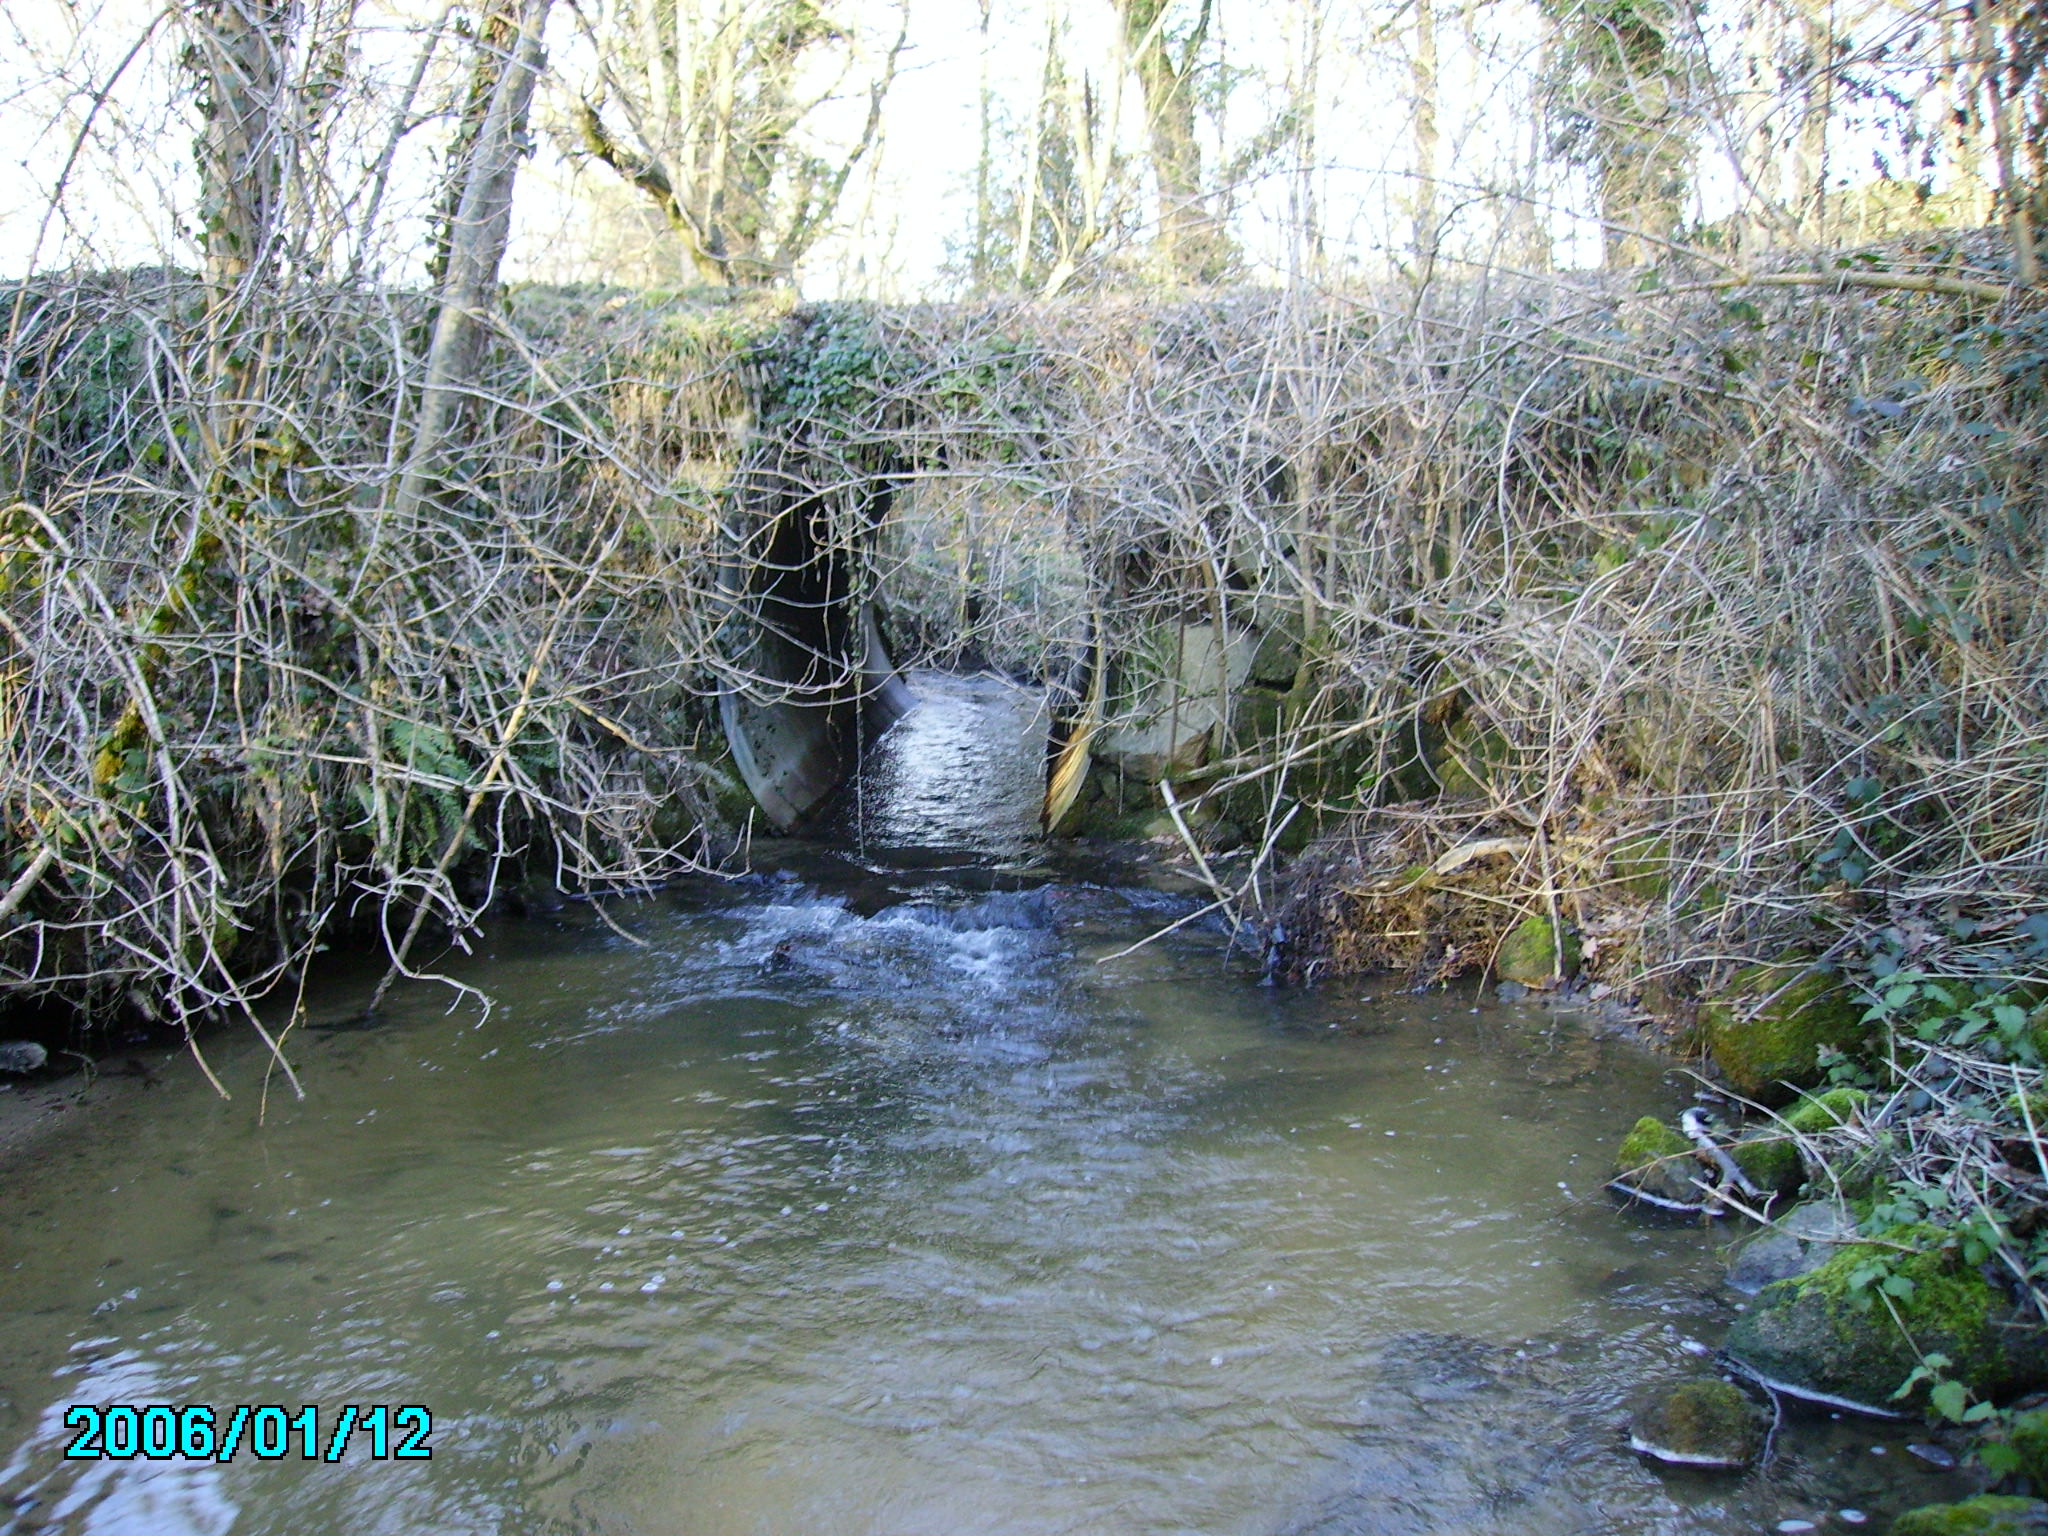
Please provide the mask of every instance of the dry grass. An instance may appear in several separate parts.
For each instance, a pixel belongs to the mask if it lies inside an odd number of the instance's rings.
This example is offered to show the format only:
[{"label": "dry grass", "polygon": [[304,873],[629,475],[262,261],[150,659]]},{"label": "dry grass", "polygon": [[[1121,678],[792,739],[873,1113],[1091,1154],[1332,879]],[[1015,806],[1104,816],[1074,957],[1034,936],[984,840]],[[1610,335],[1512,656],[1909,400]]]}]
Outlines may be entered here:
[{"label": "dry grass", "polygon": [[2040,496],[2046,320],[2012,301],[1922,290],[1911,251],[1873,252],[1853,270],[1878,286],[1726,286],[1712,272],[1657,292],[1567,279],[1326,296],[1252,295],[1198,304],[891,310],[869,315],[874,387],[840,422],[851,455],[992,486],[1057,527],[1083,552],[1084,590],[1037,591],[1004,617],[1077,646],[1093,625],[1115,655],[1176,624],[1292,626],[1309,654],[1279,733],[1224,738],[1181,784],[1258,846],[1293,802],[1368,819],[1370,851],[1337,886],[1363,892],[1348,926],[1329,910],[1336,962],[1441,969],[1444,955],[1479,956],[1489,924],[1447,911],[1419,952],[1385,944],[1414,902],[1383,882],[1473,836],[1519,834],[1523,851],[1486,867],[1484,901],[1525,913],[1562,901],[1597,931],[1624,907],[1641,919],[1612,945],[1654,968],[1795,949],[1855,961],[1880,953],[1967,970],[2042,968],[2007,942],[2013,922],[2039,904],[2048,852],[2048,641]]},{"label": "dry grass", "polygon": [[[190,295],[162,277],[45,284],[23,293],[8,343],[5,751],[0,777],[15,890],[0,895],[5,988],[102,1010],[125,1001],[178,1019],[246,1005],[346,920],[379,922],[399,956],[416,930],[460,935],[517,865],[586,891],[644,885],[712,854],[719,755],[701,703],[729,671],[731,611],[712,560],[746,509],[723,490],[747,450],[805,476],[834,536],[864,561],[875,546],[851,505],[863,485],[906,487],[864,579],[902,598],[926,644],[1050,668],[1096,635],[1117,655],[1176,625],[1288,629],[1305,661],[1264,728],[1226,729],[1179,787],[1195,828],[1232,822],[1254,851],[1324,811],[1347,840],[1313,917],[1293,919],[1302,956],[1440,975],[1486,961],[1506,922],[1554,909],[1590,934],[1600,977],[1787,950],[2036,975],[2013,926],[2039,904],[2048,831],[2040,315],[1908,288],[1644,291],[1495,278],[1422,293],[1253,294],[1200,302],[743,312],[566,294],[515,305],[473,406],[471,444],[433,501],[402,526],[390,509],[419,317],[407,301],[321,291],[277,295],[235,445],[206,435],[220,404],[191,379]],[[961,600],[965,539],[1035,550]],[[1397,878],[1478,837],[1513,848],[1421,883]],[[1275,887],[1255,869],[1231,901],[1252,922],[1277,914]]]}]

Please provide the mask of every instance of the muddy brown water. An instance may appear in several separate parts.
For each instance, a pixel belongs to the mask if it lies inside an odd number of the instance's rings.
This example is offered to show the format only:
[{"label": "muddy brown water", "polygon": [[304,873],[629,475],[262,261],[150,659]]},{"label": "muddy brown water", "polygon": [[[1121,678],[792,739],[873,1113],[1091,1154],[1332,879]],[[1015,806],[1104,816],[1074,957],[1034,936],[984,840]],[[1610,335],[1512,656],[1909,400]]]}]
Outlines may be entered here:
[{"label": "muddy brown water", "polygon": [[[1958,1489],[1905,1454],[1902,1430],[1819,1418],[1787,1422],[1770,1469],[1733,1478],[1653,1471],[1624,1448],[1627,1404],[1646,1384],[1698,1372],[1729,1316],[1716,1235],[1619,1214],[1599,1186],[1621,1128],[1686,1096],[1668,1064],[1586,1022],[1464,996],[1266,990],[1223,929],[1196,924],[1122,958],[1109,958],[1189,909],[1188,896],[1035,867],[1010,800],[902,858],[903,825],[874,803],[852,853],[613,908],[632,945],[582,909],[494,929],[456,972],[497,999],[488,1019],[430,986],[406,992],[375,1027],[354,1027],[374,971],[338,971],[291,1042],[309,1097],[290,1101],[254,1049],[222,1037],[213,1054],[235,1097],[222,1103],[188,1070],[62,1133],[0,1177],[0,1532],[239,1533],[1012,1533],[1751,1532],[1856,1506],[1872,1518]],[[207,1461],[65,1460],[68,1404],[317,1405],[323,1443],[347,1405],[425,1406],[431,1460],[374,1459],[358,1436],[339,1458]],[[997,782],[977,744],[1030,735],[1033,701],[995,685],[924,679],[924,723],[985,786]],[[918,735],[905,731],[894,770],[917,779]]]}]

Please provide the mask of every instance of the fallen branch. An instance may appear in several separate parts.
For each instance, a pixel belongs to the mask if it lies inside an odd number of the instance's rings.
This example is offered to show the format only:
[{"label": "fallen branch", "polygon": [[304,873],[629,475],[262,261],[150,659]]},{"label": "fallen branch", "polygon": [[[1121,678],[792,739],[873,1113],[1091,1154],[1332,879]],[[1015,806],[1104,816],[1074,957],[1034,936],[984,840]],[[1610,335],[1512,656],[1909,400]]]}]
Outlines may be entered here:
[{"label": "fallen branch", "polygon": [[42,848],[0,899],[0,923],[10,918],[34,889],[56,858],[55,850],[46,846]]}]

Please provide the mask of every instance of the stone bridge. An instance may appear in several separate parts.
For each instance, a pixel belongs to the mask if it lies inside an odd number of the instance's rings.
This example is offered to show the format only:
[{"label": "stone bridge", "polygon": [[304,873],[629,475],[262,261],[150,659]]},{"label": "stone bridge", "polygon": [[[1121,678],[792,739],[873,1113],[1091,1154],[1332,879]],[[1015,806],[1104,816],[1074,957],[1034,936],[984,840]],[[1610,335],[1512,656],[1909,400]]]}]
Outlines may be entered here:
[{"label": "stone bridge", "polygon": [[[857,769],[864,748],[912,707],[914,699],[896,671],[883,628],[875,546],[912,469],[887,457],[854,463],[795,439],[758,439],[735,477],[719,586],[729,605],[722,633],[721,719],[738,773],[772,825],[784,831],[801,827]],[[1092,538],[1081,528],[1076,531],[1105,612],[1053,685],[1042,824],[1049,833],[1136,831],[1162,810],[1159,782],[1197,774],[1227,754],[1275,734],[1302,693],[1299,610],[1280,611],[1246,593],[1223,593],[1210,560],[1208,585],[1161,577],[1160,549]]]}]

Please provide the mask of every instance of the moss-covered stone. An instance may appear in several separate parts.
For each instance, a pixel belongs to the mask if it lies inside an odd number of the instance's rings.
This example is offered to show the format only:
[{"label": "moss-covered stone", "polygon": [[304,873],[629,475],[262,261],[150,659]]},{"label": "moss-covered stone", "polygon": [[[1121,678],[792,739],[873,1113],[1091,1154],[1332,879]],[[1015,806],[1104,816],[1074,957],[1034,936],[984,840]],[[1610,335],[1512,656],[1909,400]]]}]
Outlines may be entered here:
[{"label": "moss-covered stone", "polygon": [[1481,795],[1510,778],[1514,750],[1501,732],[1464,718],[1446,725],[1438,753],[1431,765],[1443,793],[1451,797]]},{"label": "moss-covered stone", "polygon": [[1782,1117],[1789,1129],[1801,1135],[1815,1135],[1851,1124],[1869,1098],[1866,1091],[1853,1088],[1837,1088],[1815,1095],[1809,1095]]},{"label": "moss-covered stone", "polygon": [[1738,1388],[1726,1381],[1714,1378],[1690,1381],[1670,1389],[1657,1389],[1638,1405],[1630,1426],[1631,1449],[1662,1461],[1682,1465],[1734,1468],[1748,1464],[1760,1447],[1765,1427],[1758,1407]]},{"label": "moss-covered stone", "polygon": [[1546,916],[1532,915],[1519,922],[1502,943],[1495,960],[1495,971],[1501,979],[1536,987],[1547,987],[1576,973],[1581,953],[1577,936],[1567,929],[1564,934],[1560,953],[1551,921]]},{"label": "moss-covered stone", "polygon": [[1923,1506],[1900,1516],[1891,1526],[1891,1536],[2048,1536],[2048,1505],[2034,1499],[1991,1495],[1983,1495],[1957,1503]]},{"label": "moss-covered stone", "polygon": [[1794,1195],[1805,1182],[1805,1170],[1796,1141],[1786,1134],[1773,1130],[1739,1140],[1730,1150],[1731,1156],[1746,1177],[1761,1190],[1780,1195]]},{"label": "moss-covered stone", "polygon": [[1797,1090],[1820,1080],[1819,1048],[1826,1044],[1851,1052],[1867,1039],[1870,1028],[1846,988],[1836,978],[1813,968],[1784,964],[1752,966],[1738,973],[1718,997],[1702,1005],[1700,1019],[1709,1052],[1734,1090],[1764,1103],[1783,1103]]},{"label": "moss-covered stone", "polygon": [[2004,1437],[2017,1459],[2017,1472],[2028,1478],[2034,1488],[2048,1491],[2048,1407],[2016,1415],[2008,1427]]},{"label": "moss-covered stone", "polygon": [[1635,1170],[1661,1158],[1683,1155],[1689,1157],[1693,1150],[1692,1144],[1680,1133],[1652,1115],[1639,1118],[1621,1144],[1617,1157],[1617,1171],[1624,1172]]},{"label": "moss-covered stone", "polygon": [[1272,741],[1280,735],[1287,721],[1288,703],[1286,694],[1262,687],[1246,687],[1238,692],[1232,699],[1232,725],[1240,744],[1246,744]]},{"label": "moss-covered stone", "polygon": [[1730,1261],[1727,1278],[1730,1288],[1753,1296],[1775,1282],[1805,1275],[1828,1261],[1843,1243],[1857,1236],[1857,1221],[1845,1205],[1832,1200],[1814,1200],[1787,1209],[1771,1228],[1756,1233],[1740,1245]]},{"label": "moss-covered stone", "polygon": [[1701,1192],[1689,1181],[1701,1171],[1691,1141],[1655,1117],[1645,1115],[1636,1122],[1618,1149],[1614,1172],[1615,1178],[1627,1186],[1661,1200],[1696,1205]]},{"label": "moss-covered stone", "polygon": [[1286,689],[1294,687],[1302,658],[1299,619],[1267,630],[1261,637],[1249,664],[1249,675],[1252,680],[1268,687]]},{"label": "moss-covered stone", "polygon": [[1797,1137],[1814,1135],[1840,1128],[1853,1120],[1868,1097],[1862,1089],[1840,1088],[1806,1098],[1783,1115],[1783,1128],[1775,1126],[1739,1141],[1731,1149],[1731,1155],[1745,1174],[1758,1188],[1782,1195],[1794,1195],[1806,1182],[1806,1169]]},{"label": "moss-covered stone", "polygon": [[[2009,1302],[1950,1247],[1903,1254],[1890,1246],[1862,1243],[1845,1247],[1809,1274],[1767,1285],[1727,1334],[1725,1350],[1762,1377],[1800,1393],[1884,1408],[1925,1354],[1943,1353],[1952,1362],[1945,1373],[1984,1397],[1996,1398],[2048,1380],[2048,1344],[2037,1329],[2019,1324]],[[1887,1233],[1887,1242],[1925,1245],[1940,1235],[1921,1227]],[[1887,1279],[1908,1281],[1901,1294],[1881,1294],[1878,1284]]]},{"label": "moss-covered stone", "polygon": [[1608,855],[1607,865],[1609,877],[1624,894],[1643,901],[1662,901],[1669,892],[1672,857],[1668,839],[1655,834],[1639,833],[1625,838],[1615,845]]}]

